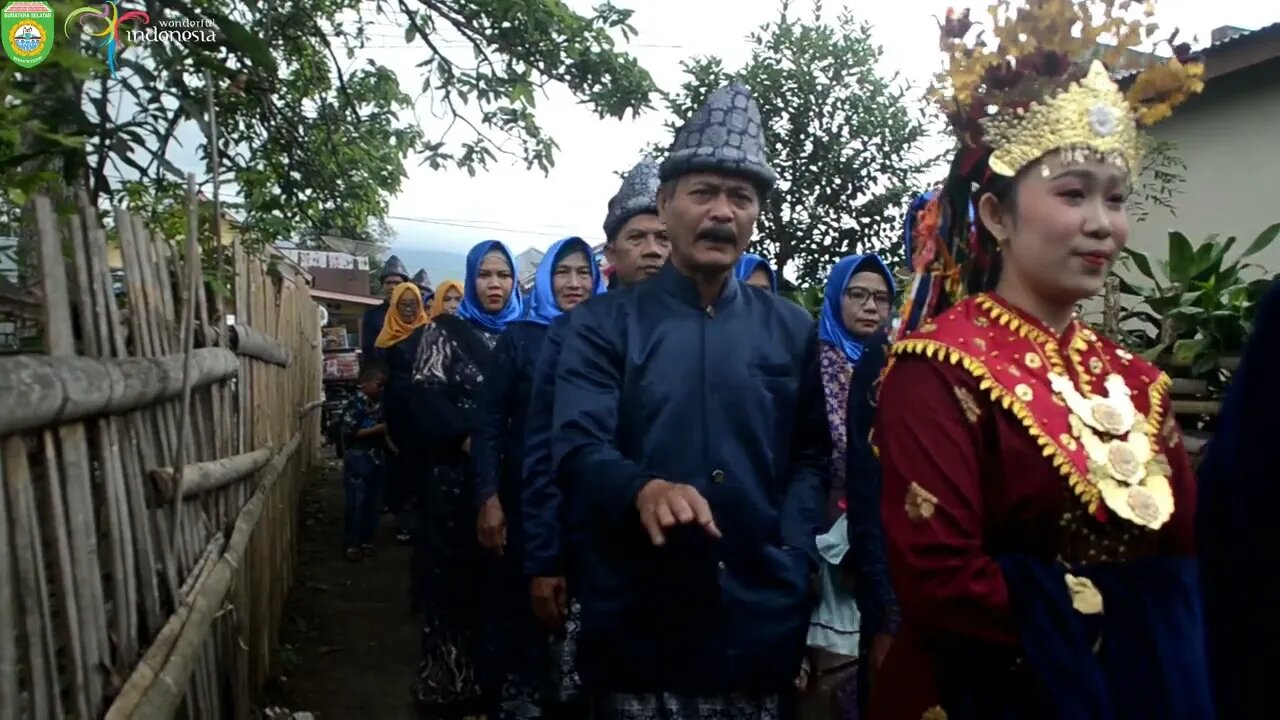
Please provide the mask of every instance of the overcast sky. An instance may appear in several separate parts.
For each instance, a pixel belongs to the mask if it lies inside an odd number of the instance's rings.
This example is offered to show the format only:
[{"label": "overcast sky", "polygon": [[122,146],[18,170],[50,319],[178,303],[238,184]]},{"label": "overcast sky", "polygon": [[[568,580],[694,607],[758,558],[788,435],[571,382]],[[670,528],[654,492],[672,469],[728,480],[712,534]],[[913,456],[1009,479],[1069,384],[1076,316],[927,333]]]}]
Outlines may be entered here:
[{"label": "overcast sky", "polygon": [[[578,235],[594,243],[603,239],[600,228],[607,202],[620,183],[614,173],[632,167],[646,143],[670,141],[664,129],[665,113],[659,108],[633,120],[599,120],[562,88],[554,87],[537,100],[537,117],[545,132],[560,142],[555,165],[549,176],[499,157],[489,171],[473,178],[461,171],[432,171],[412,156],[406,163],[407,178],[400,193],[390,200],[390,223],[396,232],[395,246],[461,252],[482,239],[502,239],[517,253],[528,247],[543,248],[566,235]],[[662,89],[674,89],[683,81],[680,61],[695,55],[719,55],[730,69],[739,68],[750,54],[746,34],[777,16],[779,0],[612,0],[635,10],[632,22],[638,34],[628,46]],[[883,47],[882,71],[888,76],[898,71],[903,79],[921,89],[943,62],[937,47],[937,18],[946,13],[947,0],[848,1],[859,18],[872,23],[875,41]],[[1204,45],[1212,29],[1225,24],[1255,29],[1280,20],[1280,7],[1250,0],[1160,0],[1161,26],[1182,28],[1182,39],[1198,38]],[[372,58],[396,70],[407,93],[417,96],[422,77],[414,65],[426,56],[421,44],[405,45],[403,23],[392,17],[379,19],[371,46],[354,63]],[[207,176],[193,151],[203,139],[194,123],[178,130],[184,146],[170,151],[170,159],[183,169]],[[448,121],[433,116],[428,101],[421,100],[415,112],[428,138],[437,139]],[[958,7],[972,7],[974,18],[986,18],[988,1],[951,3]],[[793,14],[808,18],[812,0],[792,0]],[[445,41],[462,62],[470,59],[470,47]],[[826,1],[826,16],[833,21],[842,5],[836,0]],[[589,13],[591,0],[566,0],[573,8]],[[113,108],[118,116],[128,117],[128,102]],[[224,194],[235,196],[235,188],[224,188]]]},{"label": "overcast sky", "polygon": [[[600,227],[606,204],[619,183],[613,173],[633,165],[646,142],[669,140],[662,129],[665,113],[658,109],[632,121],[599,120],[559,87],[537,102],[537,116],[544,129],[561,144],[554,169],[549,175],[500,162],[488,172],[471,179],[463,172],[435,172],[410,160],[403,190],[390,202],[391,223],[397,233],[396,244],[462,250],[482,239],[501,239],[517,251],[530,246],[545,247],[564,235],[579,235],[594,242],[603,239]],[[629,47],[663,89],[675,88],[681,81],[680,60],[696,54],[720,55],[731,69],[742,65],[750,51],[745,35],[777,14],[778,0],[614,0],[637,11],[631,20],[639,35]],[[896,0],[892,2],[849,2],[859,17],[874,25],[874,39],[884,47],[883,71],[899,73],[917,86],[923,86],[940,64],[935,17],[946,13],[946,0]],[[1246,0],[1163,0],[1159,7],[1162,26],[1181,28],[1183,39],[1195,35],[1206,44],[1212,28],[1225,24],[1255,29],[1280,19],[1280,10]],[[422,58],[420,48],[404,46],[402,32],[388,22],[377,58],[400,73],[406,88],[420,86],[413,63]],[[444,126],[431,116],[424,100],[418,111],[428,135]],[[956,7],[972,6],[974,17],[985,16],[987,3],[959,2]],[[808,0],[793,0],[793,11],[809,12]],[[839,2],[827,2],[826,14],[833,19],[838,14]],[[585,11],[590,3],[570,0],[569,5]]]}]

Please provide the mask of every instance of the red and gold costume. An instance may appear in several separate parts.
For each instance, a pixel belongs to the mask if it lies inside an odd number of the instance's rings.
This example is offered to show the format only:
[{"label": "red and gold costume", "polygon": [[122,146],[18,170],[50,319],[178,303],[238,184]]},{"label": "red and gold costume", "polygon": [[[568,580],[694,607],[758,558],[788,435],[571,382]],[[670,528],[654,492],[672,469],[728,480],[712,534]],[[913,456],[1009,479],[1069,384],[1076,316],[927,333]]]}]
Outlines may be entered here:
[{"label": "red and gold costume", "polygon": [[1135,176],[1145,143],[1138,126],[1152,124],[1202,87],[1203,68],[1183,45],[1139,72],[1124,93],[1106,66],[1155,41],[1154,2],[995,1],[987,28],[950,10],[941,26],[941,46],[949,62],[932,91],[961,143],[947,179],[914,219],[912,286],[882,380],[873,437],[882,469],[881,511],[891,577],[902,613],[902,628],[871,687],[870,720],[1202,720],[1213,715],[1204,663],[1193,548],[1195,481],[1170,410],[1168,377],[1074,319],[1059,333],[990,291],[999,284],[1000,248],[990,231],[965,223],[983,192],[1012,191],[1027,171],[1050,175],[1047,157],[1062,165],[1102,161]]},{"label": "red and gold costume", "polygon": [[[996,554],[1021,551],[1069,566],[1084,563],[1117,562],[1158,554],[1192,553],[1195,481],[1175,423],[1169,415],[1168,377],[1076,320],[1060,335],[990,293],[961,301],[894,346],[881,390],[880,410],[874,434],[883,469],[882,513],[893,579],[905,623],[876,681],[871,716],[877,720],[918,720],[934,709],[943,717],[933,650],[961,639],[1007,655],[1010,677],[991,681],[1016,684],[1020,642]],[[1052,374],[1066,376],[1086,399],[1101,396],[1098,425],[1123,432],[1110,433],[1087,424],[1054,389]],[[1105,386],[1117,387],[1119,377],[1134,407],[1131,427],[1125,427],[1127,410],[1110,407]],[[1128,449],[1091,456],[1085,445],[1106,437]],[[1080,602],[1089,603],[1087,586],[1082,589]]]}]

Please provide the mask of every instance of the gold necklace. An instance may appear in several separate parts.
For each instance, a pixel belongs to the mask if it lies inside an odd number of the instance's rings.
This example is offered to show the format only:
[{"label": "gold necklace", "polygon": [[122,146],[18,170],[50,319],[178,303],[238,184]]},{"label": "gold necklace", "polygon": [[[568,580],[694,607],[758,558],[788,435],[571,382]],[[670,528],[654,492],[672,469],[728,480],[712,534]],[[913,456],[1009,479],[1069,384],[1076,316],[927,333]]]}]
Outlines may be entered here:
[{"label": "gold necklace", "polygon": [[1153,448],[1146,418],[1139,414],[1131,399],[1131,391],[1118,374],[1110,373],[1105,380],[1106,396],[1084,395],[1064,374],[1049,372],[1049,380],[1054,391],[1065,403],[1069,411],[1072,434],[1079,438],[1088,459],[1089,480],[1097,487],[1104,503],[1120,517],[1144,527],[1155,529],[1167,522],[1174,510],[1174,501],[1168,478],[1171,471],[1166,459]]}]

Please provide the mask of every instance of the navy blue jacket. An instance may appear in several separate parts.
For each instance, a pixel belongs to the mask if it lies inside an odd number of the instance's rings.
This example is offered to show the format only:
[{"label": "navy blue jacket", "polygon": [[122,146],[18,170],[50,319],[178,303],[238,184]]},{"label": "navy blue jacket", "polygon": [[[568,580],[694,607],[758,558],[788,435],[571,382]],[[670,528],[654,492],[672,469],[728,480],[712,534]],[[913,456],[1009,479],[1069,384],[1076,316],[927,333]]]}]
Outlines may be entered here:
[{"label": "navy blue jacket", "polygon": [[569,314],[562,314],[554,319],[547,328],[535,365],[525,422],[524,451],[522,475],[523,570],[528,577],[546,577],[563,576],[568,571],[562,555],[563,493],[561,484],[551,473],[551,436],[555,390],[555,372],[568,328]]},{"label": "navy blue jacket", "polygon": [[896,601],[889,577],[880,507],[882,481],[880,463],[871,446],[870,431],[874,421],[879,378],[887,359],[889,341],[882,333],[864,344],[865,350],[855,367],[847,402],[847,443],[845,483],[847,524],[850,548],[848,558],[854,578],[854,592],[861,619],[861,629],[864,634],[895,634],[900,623]]},{"label": "navy blue jacket", "polygon": [[360,348],[362,352],[362,358],[369,358],[375,355],[375,342],[382,329],[385,322],[386,314],[390,306],[388,302],[384,300],[380,305],[368,309],[363,313],[360,331]]},{"label": "navy blue jacket", "polygon": [[1197,526],[1208,655],[1219,715],[1225,719],[1266,716],[1275,710],[1269,686],[1280,658],[1280,618],[1274,610],[1280,601],[1280,581],[1272,564],[1257,555],[1266,547],[1274,547],[1277,536],[1274,509],[1280,500],[1280,477],[1272,445],[1280,434],[1280,282],[1275,280],[1259,303],[1253,329],[1224,400],[1217,428],[1198,470],[1199,488]]},{"label": "navy blue jacket", "polygon": [[[823,530],[830,449],[813,319],[793,302],[730,279],[715,304],[703,308],[693,282],[669,265],[646,283],[602,296],[574,311],[556,372],[552,444],[553,467],[568,482],[569,522],[586,533],[586,542],[574,553],[583,612],[580,669],[586,685],[605,691],[714,693],[782,691],[794,680],[800,663],[810,611],[809,576],[815,560],[814,538]],[[641,525],[635,503],[639,490],[654,477],[692,485],[707,499],[723,538],[716,541],[697,525],[675,528],[662,548],[654,547]]]},{"label": "navy blue jacket", "polygon": [[498,495],[505,513],[507,525],[508,552],[519,552],[523,545],[521,531],[521,470],[523,462],[526,412],[529,406],[535,364],[547,330],[546,326],[528,321],[512,323],[498,339],[484,374],[485,379],[478,399],[480,422],[471,440],[471,449],[476,471],[476,502],[477,508],[494,495]]}]

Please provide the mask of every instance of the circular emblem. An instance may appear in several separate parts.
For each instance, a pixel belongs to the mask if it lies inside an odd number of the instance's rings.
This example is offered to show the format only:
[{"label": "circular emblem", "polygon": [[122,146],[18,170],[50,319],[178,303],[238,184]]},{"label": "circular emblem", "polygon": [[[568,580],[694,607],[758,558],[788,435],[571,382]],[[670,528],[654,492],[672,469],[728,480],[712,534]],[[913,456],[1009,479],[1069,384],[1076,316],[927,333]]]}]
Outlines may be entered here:
[{"label": "circular emblem", "polygon": [[22,58],[38,56],[44,48],[47,41],[45,31],[35,22],[31,20],[21,20],[14,25],[10,31],[9,38],[13,52]]},{"label": "circular emblem", "polygon": [[1159,518],[1160,514],[1158,503],[1149,491],[1141,487],[1132,487],[1127,494],[1127,504],[1139,521],[1148,527]]},{"label": "circular emblem", "polygon": [[1126,482],[1130,481],[1142,470],[1136,452],[1128,445],[1121,442],[1112,442],[1108,450],[1107,460],[1111,470],[1116,479]]},{"label": "circular emblem", "polygon": [[1118,121],[1116,112],[1113,108],[1103,103],[1095,104],[1089,111],[1088,116],[1089,123],[1093,131],[1099,136],[1106,137],[1117,131]]},{"label": "circular emblem", "polygon": [[1103,431],[1113,435],[1120,435],[1126,430],[1123,417],[1117,409],[1105,401],[1098,400],[1093,402],[1090,409],[1092,418]]}]

